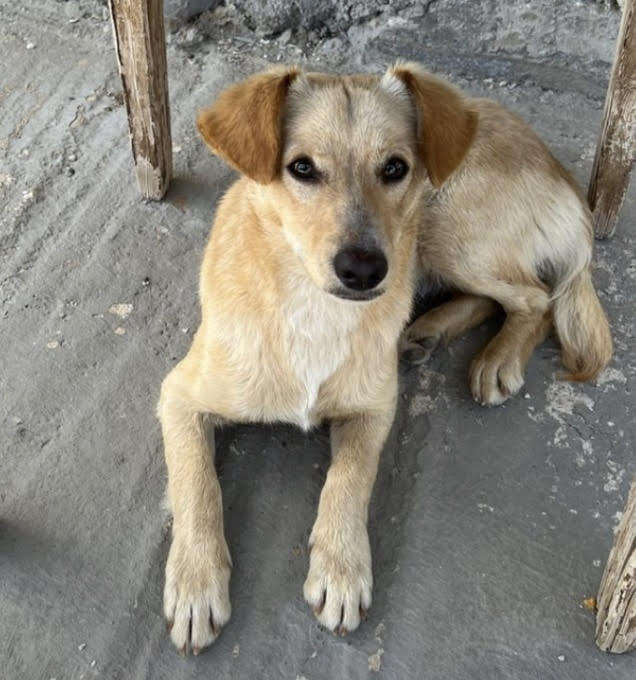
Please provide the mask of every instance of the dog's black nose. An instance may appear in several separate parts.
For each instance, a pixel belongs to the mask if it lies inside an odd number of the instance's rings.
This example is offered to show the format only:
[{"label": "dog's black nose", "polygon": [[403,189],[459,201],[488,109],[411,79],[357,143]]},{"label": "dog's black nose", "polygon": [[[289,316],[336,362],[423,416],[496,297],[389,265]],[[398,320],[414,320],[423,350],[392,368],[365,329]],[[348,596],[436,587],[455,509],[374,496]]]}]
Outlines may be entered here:
[{"label": "dog's black nose", "polygon": [[338,252],[334,259],[334,268],[339,279],[347,288],[354,290],[369,290],[374,288],[385,278],[388,268],[386,256],[378,249],[369,250],[357,247],[347,247]]}]

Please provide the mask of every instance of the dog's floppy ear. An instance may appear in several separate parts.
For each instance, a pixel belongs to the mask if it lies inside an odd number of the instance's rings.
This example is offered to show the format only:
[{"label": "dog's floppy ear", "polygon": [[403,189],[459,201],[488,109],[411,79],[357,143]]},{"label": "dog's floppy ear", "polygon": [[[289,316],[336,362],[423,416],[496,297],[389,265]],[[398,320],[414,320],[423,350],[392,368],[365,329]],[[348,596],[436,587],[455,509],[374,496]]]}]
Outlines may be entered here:
[{"label": "dog's floppy ear", "polygon": [[468,107],[462,94],[455,88],[427,72],[417,64],[408,63],[397,65],[388,71],[382,82],[389,85],[392,78],[397,78],[405,85],[415,106],[417,115],[417,136],[419,151],[433,186],[439,187],[461,163],[473,140],[477,125],[477,113]]},{"label": "dog's floppy ear", "polygon": [[255,75],[223,91],[213,106],[200,112],[197,117],[197,127],[203,138],[212,151],[242,173],[260,183],[266,184],[274,180],[278,173],[282,148],[282,114],[288,87],[299,72],[296,68],[278,68]]}]

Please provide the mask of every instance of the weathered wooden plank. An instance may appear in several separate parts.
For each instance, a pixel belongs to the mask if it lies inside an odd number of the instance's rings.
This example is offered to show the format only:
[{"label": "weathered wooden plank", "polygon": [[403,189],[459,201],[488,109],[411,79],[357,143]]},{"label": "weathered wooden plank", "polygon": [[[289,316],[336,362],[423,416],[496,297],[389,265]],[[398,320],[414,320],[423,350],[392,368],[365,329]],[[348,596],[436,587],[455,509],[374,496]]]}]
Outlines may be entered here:
[{"label": "weathered wooden plank", "polygon": [[605,238],[614,234],[619,213],[627,190],[634,156],[634,142],[636,119],[636,0],[624,0],[622,18],[613,66],[605,102],[602,128],[597,146],[588,192],[588,201],[594,216],[594,230],[597,238]]},{"label": "weathered wooden plank", "polygon": [[597,599],[596,643],[604,651],[622,653],[636,648],[636,479],[634,479],[629,496],[601,582]]},{"label": "weathered wooden plank", "polygon": [[164,196],[168,186],[172,170],[172,156],[165,37],[163,13],[163,0],[109,0],[117,56],[127,111],[134,163],[139,187],[144,198],[158,200]]}]

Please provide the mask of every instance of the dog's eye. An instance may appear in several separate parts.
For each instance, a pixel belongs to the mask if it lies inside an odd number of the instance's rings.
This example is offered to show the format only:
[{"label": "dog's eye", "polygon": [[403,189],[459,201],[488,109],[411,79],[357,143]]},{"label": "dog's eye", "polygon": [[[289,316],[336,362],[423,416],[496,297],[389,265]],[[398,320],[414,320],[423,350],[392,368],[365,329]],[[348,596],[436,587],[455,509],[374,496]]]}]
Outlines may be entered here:
[{"label": "dog's eye", "polygon": [[309,182],[316,181],[319,179],[319,174],[310,158],[306,157],[300,157],[287,166],[288,171],[298,180]]},{"label": "dog's eye", "polygon": [[391,157],[385,164],[382,169],[381,174],[382,181],[385,183],[390,183],[399,181],[408,173],[409,168],[406,162],[397,157]]}]

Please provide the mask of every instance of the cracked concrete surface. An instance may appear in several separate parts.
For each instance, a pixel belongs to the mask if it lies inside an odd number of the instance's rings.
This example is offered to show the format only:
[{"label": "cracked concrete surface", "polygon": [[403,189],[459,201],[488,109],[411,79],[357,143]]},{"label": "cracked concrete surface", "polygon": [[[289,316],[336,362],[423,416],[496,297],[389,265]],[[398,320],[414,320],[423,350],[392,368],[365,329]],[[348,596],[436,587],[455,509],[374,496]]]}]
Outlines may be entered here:
[{"label": "cracked concrete surface", "polygon": [[208,154],[194,132],[193,115],[227,84],[271,61],[296,61],[322,69],[374,70],[399,57],[421,60],[473,94],[492,96],[527,118],[582,184],[588,182],[619,14],[595,2],[572,3],[561,13],[543,10],[553,3],[436,1],[406,3],[337,30],[303,29],[256,36],[239,11],[224,5],[171,33],[168,53],[176,176],[165,202],[146,204],[138,201],[110,29],[100,2],[0,1],[0,62],[5,65],[0,84],[0,343],[0,429],[0,661],[7,680],[30,678],[237,678],[326,680],[336,678],[632,680],[636,667],[634,656],[608,657],[593,646],[594,615],[582,603],[595,594],[631,478],[636,474],[633,388],[636,371],[633,300],[636,284],[634,188],[628,195],[615,239],[596,246],[595,279],[612,323],[617,355],[597,385],[560,383],[558,350],[550,340],[534,354],[521,395],[503,407],[485,410],[471,401],[467,385],[468,362],[497,326],[485,326],[434,355],[425,367],[402,366],[400,408],[384,454],[369,517],[375,576],[374,604],[368,621],[354,635],[337,639],[319,628],[301,595],[308,560],[306,545],[329,455],[326,429],[305,435],[289,427],[230,427],[218,435],[218,458],[226,515],[226,531],[235,566],[231,584],[233,619],[210,651],[196,659],[181,659],[170,646],[160,614],[169,523],[161,507],[165,479],[160,434],[154,411],[160,380],[187,349],[198,320],[197,271],[216,202],[233,177],[229,169]]}]

